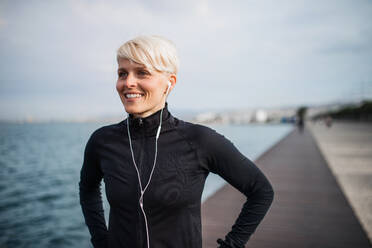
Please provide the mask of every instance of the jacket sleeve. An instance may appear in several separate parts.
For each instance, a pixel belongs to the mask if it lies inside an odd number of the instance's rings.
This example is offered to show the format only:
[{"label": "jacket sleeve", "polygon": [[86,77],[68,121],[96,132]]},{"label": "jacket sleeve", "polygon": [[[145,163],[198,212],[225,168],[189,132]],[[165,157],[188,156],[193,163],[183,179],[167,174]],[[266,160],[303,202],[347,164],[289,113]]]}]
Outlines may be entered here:
[{"label": "jacket sleeve", "polygon": [[85,147],[83,164],[80,173],[79,192],[80,202],[85,221],[91,235],[91,241],[94,247],[95,248],[103,248],[107,247],[107,229],[104,216],[101,193],[101,181],[103,177],[103,174],[100,168],[98,157],[96,150],[96,145],[94,141],[94,132],[89,139]]},{"label": "jacket sleeve", "polygon": [[273,189],[269,181],[256,165],[237,150],[237,149],[228,139],[211,129],[207,130],[208,135],[201,135],[204,137],[202,142],[203,146],[204,160],[205,166],[212,172],[218,174],[247,197],[247,199],[242,208],[241,212],[235,222],[230,232],[226,235],[224,240],[220,239],[217,240],[221,248],[243,248],[267,212],[273,200],[274,194]]}]

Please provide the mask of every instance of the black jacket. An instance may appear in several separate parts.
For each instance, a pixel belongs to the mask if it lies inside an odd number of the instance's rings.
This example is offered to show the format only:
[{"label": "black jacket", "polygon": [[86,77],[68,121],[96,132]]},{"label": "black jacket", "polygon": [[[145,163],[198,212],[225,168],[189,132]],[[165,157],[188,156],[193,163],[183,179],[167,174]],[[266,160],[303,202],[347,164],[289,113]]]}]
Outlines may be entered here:
[{"label": "black jacket", "polygon": [[[163,113],[163,122],[158,144],[158,154],[156,166],[151,182],[144,196],[144,208],[148,219],[151,248],[202,248],[201,225],[201,197],[206,177],[209,172],[217,173],[246,196],[247,200],[231,231],[227,234],[224,241],[219,240],[221,247],[243,247],[266,213],[273,201],[273,189],[265,176],[251,161],[239,152],[229,140],[208,127],[189,123],[173,117],[167,109],[167,104]],[[91,242],[95,248],[146,248],[146,233],[143,216],[140,209],[138,200],[140,195],[139,183],[131,155],[127,132],[127,122],[124,120],[119,123],[98,128],[90,137],[86,145],[79,183],[80,202],[86,223],[91,235]],[[147,183],[154,159],[156,131],[159,123],[160,111],[146,118],[129,118],[131,135],[135,160],[139,169],[143,184]],[[107,197],[110,205],[109,226],[106,227],[102,205],[100,186],[103,177]]]}]

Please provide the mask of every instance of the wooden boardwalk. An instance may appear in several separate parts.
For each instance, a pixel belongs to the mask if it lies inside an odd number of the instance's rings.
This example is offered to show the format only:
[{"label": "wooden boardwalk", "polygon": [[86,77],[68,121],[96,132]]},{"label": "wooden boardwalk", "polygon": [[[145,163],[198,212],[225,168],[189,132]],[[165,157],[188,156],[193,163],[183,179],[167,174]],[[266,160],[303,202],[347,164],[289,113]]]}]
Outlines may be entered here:
[{"label": "wooden boardwalk", "polygon": [[[372,247],[365,233],[330,170],[311,133],[306,128],[303,134],[295,130],[258,158],[256,163],[269,179],[274,188],[275,194],[274,201],[269,211],[250,239],[246,247],[255,248],[324,248],[362,248]],[[204,202],[202,208],[203,248],[217,248],[216,238],[223,238],[230,229],[245,201],[245,197],[230,185],[226,185]]]}]

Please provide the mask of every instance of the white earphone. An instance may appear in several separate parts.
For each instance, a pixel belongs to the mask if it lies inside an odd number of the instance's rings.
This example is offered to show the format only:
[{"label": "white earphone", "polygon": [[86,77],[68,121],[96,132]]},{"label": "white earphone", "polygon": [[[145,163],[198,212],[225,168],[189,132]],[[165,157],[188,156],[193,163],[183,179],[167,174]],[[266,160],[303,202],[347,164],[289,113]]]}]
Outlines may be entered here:
[{"label": "white earphone", "polygon": [[168,81],[168,87],[166,93],[167,96],[168,94],[168,93],[172,84],[170,83],[172,82]]},{"label": "white earphone", "polygon": [[[127,129],[129,142],[132,158],[132,160],[136,170],[140,188],[141,192],[141,194],[139,200],[139,204],[143,214],[145,222],[147,241],[147,248],[150,248],[149,239],[149,235],[147,219],[146,212],[145,214],[143,203],[143,197],[146,190],[149,185],[155,168],[157,156],[157,142],[160,135],[161,128],[162,124],[162,119],[163,109],[165,108],[162,108],[160,115],[159,128],[158,126],[155,142],[155,154],[153,166],[150,174],[149,179],[145,187],[143,189],[142,184],[140,177],[140,174],[134,158],[134,154],[131,139],[129,125],[129,115],[128,113],[127,124]],[[168,87],[165,96],[166,98],[172,85],[170,81],[168,81]]]}]

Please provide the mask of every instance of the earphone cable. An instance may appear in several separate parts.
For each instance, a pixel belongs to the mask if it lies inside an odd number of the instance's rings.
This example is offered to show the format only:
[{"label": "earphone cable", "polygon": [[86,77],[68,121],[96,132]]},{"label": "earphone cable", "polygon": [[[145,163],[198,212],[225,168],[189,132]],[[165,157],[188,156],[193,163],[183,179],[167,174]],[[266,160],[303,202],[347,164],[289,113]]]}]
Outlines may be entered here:
[{"label": "earphone cable", "polygon": [[135,162],[133,149],[131,139],[129,124],[129,115],[128,113],[127,122],[127,128],[129,143],[130,148],[132,157],[132,160],[136,170],[140,188],[141,192],[141,197],[140,195],[139,201],[140,207],[144,217],[146,230],[147,243],[147,247],[150,248],[149,239],[149,230],[148,226],[146,213],[145,213],[143,205],[143,197],[145,192],[149,185],[156,165],[157,155],[158,146],[157,142],[159,137],[162,124],[162,118],[164,106],[161,110],[160,117],[159,125],[156,136],[155,141],[155,152],[154,161],[151,172],[149,178],[149,179],[144,189],[142,188],[142,184],[139,171],[136,162]]}]

